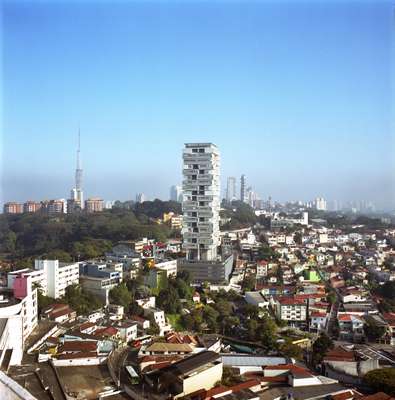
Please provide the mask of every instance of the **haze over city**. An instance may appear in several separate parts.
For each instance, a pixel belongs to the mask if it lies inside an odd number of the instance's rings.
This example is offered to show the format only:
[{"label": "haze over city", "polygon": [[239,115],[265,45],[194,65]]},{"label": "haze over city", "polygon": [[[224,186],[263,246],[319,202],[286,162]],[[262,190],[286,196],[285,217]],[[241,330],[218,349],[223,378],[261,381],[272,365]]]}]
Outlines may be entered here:
[{"label": "haze over city", "polygon": [[3,76],[2,201],[67,197],[74,180],[78,129],[80,128],[85,193],[107,199],[133,199],[138,191],[150,198],[168,198],[169,185],[181,183],[181,150],[185,142],[214,142],[221,151],[221,180],[224,189],[227,176],[246,174],[248,181],[264,199],[271,195],[274,200],[309,200],[319,195],[344,201],[363,199],[375,201],[379,207],[394,208],[394,135],[391,120],[394,110],[391,97],[391,80],[394,68],[391,58],[394,32],[390,1],[338,2],[334,3],[266,2],[159,2],[44,2],[36,3],[4,1],[2,8]]}]

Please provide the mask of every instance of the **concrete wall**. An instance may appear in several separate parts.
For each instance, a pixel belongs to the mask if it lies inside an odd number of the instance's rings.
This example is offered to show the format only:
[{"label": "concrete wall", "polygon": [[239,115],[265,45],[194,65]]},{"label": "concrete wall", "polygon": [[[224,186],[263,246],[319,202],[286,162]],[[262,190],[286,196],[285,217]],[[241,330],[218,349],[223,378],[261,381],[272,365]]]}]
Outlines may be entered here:
[{"label": "concrete wall", "polygon": [[107,357],[93,357],[91,358],[82,358],[63,360],[52,359],[52,362],[55,367],[79,366],[100,365],[105,364],[107,360]]},{"label": "concrete wall", "polygon": [[[334,361],[326,361],[325,364],[329,366],[333,370],[340,374],[343,374],[358,378],[362,376],[371,370],[379,368],[379,364],[377,359],[368,359],[370,360],[356,362]],[[343,381],[342,379],[339,380]]]},{"label": "concrete wall", "polygon": [[214,387],[215,383],[222,379],[223,367],[223,363],[218,363],[212,367],[205,370],[201,372],[184,379],[183,384],[183,393],[174,397],[176,398],[181,397],[194,392],[201,389],[205,389],[208,390]]}]

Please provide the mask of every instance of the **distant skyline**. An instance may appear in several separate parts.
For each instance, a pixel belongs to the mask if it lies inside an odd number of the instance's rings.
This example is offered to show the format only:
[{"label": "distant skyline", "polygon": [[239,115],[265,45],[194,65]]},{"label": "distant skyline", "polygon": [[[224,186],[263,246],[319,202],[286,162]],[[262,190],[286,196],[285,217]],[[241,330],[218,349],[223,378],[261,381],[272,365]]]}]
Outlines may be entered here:
[{"label": "distant skyline", "polygon": [[183,1],[68,1],[60,2],[2,1],[2,91],[1,202],[68,198],[74,182],[79,126],[81,130],[81,157],[85,198],[99,196],[107,200],[134,200],[136,193],[144,193],[149,198],[169,198],[169,186],[181,183],[182,149],[185,142],[214,142],[221,152],[222,194],[229,176],[235,176],[239,187],[241,173],[262,199],[270,196],[275,200],[310,200],[317,196],[340,200],[372,200],[380,207],[395,208],[395,110],[394,106],[395,58],[394,1],[219,1],[205,2]]}]

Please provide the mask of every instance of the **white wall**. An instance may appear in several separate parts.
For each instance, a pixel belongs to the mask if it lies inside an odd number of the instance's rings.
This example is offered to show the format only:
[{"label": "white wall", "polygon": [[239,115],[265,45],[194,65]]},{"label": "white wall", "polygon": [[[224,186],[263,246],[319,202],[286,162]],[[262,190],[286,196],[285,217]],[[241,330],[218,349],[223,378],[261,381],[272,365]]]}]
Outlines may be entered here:
[{"label": "white wall", "polygon": [[107,357],[93,357],[91,358],[77,358],[65,360],[59,360],[53,359],[51,360],[54,366],[58,367],[71,366],[82,366],[97,365],[101,365],[106,363],[107,359]]}]

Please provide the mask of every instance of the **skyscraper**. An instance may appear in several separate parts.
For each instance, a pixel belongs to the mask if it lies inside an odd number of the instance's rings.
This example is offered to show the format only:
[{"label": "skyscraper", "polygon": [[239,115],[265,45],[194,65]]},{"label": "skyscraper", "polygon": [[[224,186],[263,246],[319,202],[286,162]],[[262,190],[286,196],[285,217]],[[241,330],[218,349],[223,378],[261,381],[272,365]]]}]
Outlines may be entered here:
[{"label": "skyscraper", "polygon": [[236,178],[234,177],[229,177],[227,178],[226,197],[226,201],[229,203],[236,199]]},{"label": "skyscraper", "polygon": [[78,141],[77,158],[77,162],[75,174],[75,186],[71,191],[71,199],[75,206],[79,207],[81,209],[85,208],[84,207],[83,195],[82,184],[82,179],[83,171],[81,167],[80,152],[80,130],[78,133]]},{"label": "skyscraper", "polygon": [[241,202],[245,202],[247,201],[246,184],[247,184],[246,180],[246,176],[243,174],[242,176],[241,174],[240,187],[240,200]]},{"label": "skyscraper", "polygon": [[217,259],[217,249],[220,243],[219,234],[220,185],[220,155],[217,147],[211,143],[186,143],[183,153],[183,200],[182,204],[184,216],[182,234],[183,232],[183,246],[186,251],[188,260],[194,260],[211,261]]},{"label": "skyscraper", "polygon": [[173,185],[170,189],[170,200],[178,202],[182,202],[182,191],[181,186],[177,185]]},{"label": "skyscraper", "polygon": [[321,210],[323,211],[327,210],[327,203],[325,199],[321,197],[317,197],[315,200],[314,205],[315,203],[315,207],[317,210]]},{"label": "skyscraper", "polygon": [[136,195],[136,203],[142,203],[146,201],[146,198],[144,193],[139,193],[137,194]]}]

